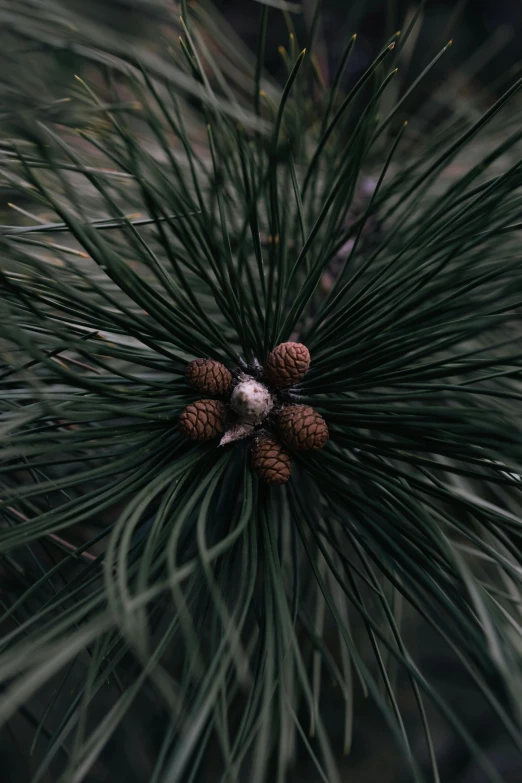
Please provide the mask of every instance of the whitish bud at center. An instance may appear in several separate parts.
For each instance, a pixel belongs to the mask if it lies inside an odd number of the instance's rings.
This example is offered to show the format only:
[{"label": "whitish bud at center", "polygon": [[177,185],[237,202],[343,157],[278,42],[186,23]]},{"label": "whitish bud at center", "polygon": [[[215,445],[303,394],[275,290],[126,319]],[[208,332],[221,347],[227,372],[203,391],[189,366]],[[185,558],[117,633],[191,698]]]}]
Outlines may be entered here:
[{"label": "whitish bud at center", "polygon": [[273,406],[273,402],[271,394],[264,385],[252,378],[245,376],[243,380],[234,388],[231,398],[231,406],[238,415],[241,422],[252,424],[260,424],[270,412]]}]

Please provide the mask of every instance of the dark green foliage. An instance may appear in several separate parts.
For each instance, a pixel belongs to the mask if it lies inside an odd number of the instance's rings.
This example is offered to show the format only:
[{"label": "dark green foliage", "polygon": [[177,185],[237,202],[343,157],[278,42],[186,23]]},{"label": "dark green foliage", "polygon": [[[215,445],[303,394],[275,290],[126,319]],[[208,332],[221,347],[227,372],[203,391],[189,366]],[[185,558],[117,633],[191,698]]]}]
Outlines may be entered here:
[{"label": "dark green foliage", "polygon": [[[215,780],[285,780],[298,741],[306,744],[324,780],[339,781],[336,756],[322,718],[322,679],[334,680],[344,711],[345,750],[351,746],[355,686],[375,700],[414,780],[439,780],[425,704],[433,704],[495,782],[503,780],[451,708],[420,669],[401,625],[412,613],[439,633],[460,660],[520,751],[521,666],[519,613],[521,582],[519,473],[522,466],[519,224],[522,172],[516,149],[521,136],[516,81],[484,113],[458,114],[426,134],[421,109],[405,126],[401,99],[381,113],[402,56],[388,40],[360,82],[344,93],[340,72],[330,91],[312,100],[318,77],[311,30],[306,53],[291,34],[287,51],[288,79],[283,89],[273,83],[205,4],[184,14],[174,64],[143,51],[78,39],[77,53],[93,69],[69,88],[80,128],[74,132],[40,109],[16,117],[17,136],[2,141],[2,180],[27,213],[16,224],[0,227],[1,412],[2,620],[0,721],[9,721],[20,708],[30,711],[36,725],[34,780],[84,781],[132,710],[149,701],[159,716],[147,772],[151,783],[195,780],[209,746],[219,749]],[[176,422],[183,407],[197,398],[183,379],[187,361],[198,356],[218,359],[234,370],[263,361],[274,345],[289,339],[302,341],[311,351],[312,367],[291,399],[314,407],[327,421],[331,439],[322,453],[296,456],[292,479],[285,487],[265,489],[252,474],[245,445],[195,445],[180,438]],[[409,679],[431,757],[431,771],[421,770],[403,721],[396,686],[398,676]],[[25,27],[25,39],[55,49],[51,26]],[[256,3],[264,28],[268,11]],[[401,92],[417,86],[415,73]],[[371,174],[377,187],[363,193]]]}]

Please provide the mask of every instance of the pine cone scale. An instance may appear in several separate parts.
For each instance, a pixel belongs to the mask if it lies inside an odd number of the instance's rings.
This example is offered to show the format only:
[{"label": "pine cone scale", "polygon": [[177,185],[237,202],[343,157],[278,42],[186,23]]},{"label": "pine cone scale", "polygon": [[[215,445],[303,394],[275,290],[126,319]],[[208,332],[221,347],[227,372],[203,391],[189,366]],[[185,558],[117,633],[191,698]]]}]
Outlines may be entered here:
[{"label": "pine cone scale", "polygon": [[209,399],[203,399],[189,405],[184,409],[180,417],[178,426],[182,435],[194,441],[210,440],[216,437],[222,433],[224,429],[226,417],[226,407],[222,402]]},{"label": "pine cone scale", "polygon": [[322,416],[309,406],[303,405],[293,405],[282,409],[279,413],[277,421],[278,428],[283,441],[292,448],[303,451],[308,450],[318,450],[324,447],[329,437],[328,428]]},{"label": "pine cone scale", "polygon": [[198,358],[189,363],[186,370],[186,378],[188,383],[197,391],[203,394],[222,396],[229,392],[233,381],[232,375],[228,369],[222,364],[216,360]]},{"label": "pine cone scale", "polygon": [[299,343],[291,342],[286,342],[279,345],[269,354],[264,369],[265,375],[270,383],[278,389],[288,388],[301,381],[308,370],[310,365],[310,354],[306,346]]},{"label": "pine cone scale", "polygon": [[261,437],[256,441],[252,447],[251,453],[252,465],[257,475],[264,483],[272,485],[278,485],[286,483],[290,479],[292,461],[290,456],[281,444],[273,438],[267,437]]}]

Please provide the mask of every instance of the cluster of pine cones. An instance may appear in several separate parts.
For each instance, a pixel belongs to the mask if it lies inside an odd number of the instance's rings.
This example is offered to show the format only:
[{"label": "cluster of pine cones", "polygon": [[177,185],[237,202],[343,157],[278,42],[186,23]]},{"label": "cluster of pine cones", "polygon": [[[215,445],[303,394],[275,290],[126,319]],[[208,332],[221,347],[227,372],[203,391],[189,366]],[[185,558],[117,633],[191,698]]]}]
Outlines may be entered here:
[{"label": "cluster of pine cones", "polygon": [[[271,399],[265,418],[251,427],[253,437],[251,449],[252,465],[259,478],[267,484],[283,484],[290,478],[292,461],[288,448],[296,451],[317,450],[323,448],[329,437],[328,428],[323,418],[310,406],[284,403],[280,396],[280,392],[288,389],[301,381],[310,367],[310,355],[308,349],[300,343],[286,342],[277,346],[269,355],[265,363],[259,380],[249,379],[254,385],[254,392],[264,393]],[[215,438],[222,434],[228,426],[234,427],[234,412],[230,405],[230,398],[239,381],[223,364],[215,360],[199,358],[188,363],[186,378],[189,384],[199,393],[225,399],[229,404],[219,399],[204,398],[188,405],[183,411],[179,420],[179,428],[182,435],[196,442]]]}]

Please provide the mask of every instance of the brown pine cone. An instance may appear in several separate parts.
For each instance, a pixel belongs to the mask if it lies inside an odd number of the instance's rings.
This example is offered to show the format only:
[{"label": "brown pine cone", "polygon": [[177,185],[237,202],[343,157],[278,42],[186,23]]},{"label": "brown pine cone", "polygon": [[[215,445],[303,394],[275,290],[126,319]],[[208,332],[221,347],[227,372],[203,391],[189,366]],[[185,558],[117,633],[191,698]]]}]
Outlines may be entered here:
[{"label": "brown pine cone", "polygon": [[328,427],[322,416],[309,406],[303,405],[291,405],[283,408],[278,414],[277,421],[279,431],[284,442],[294,449],[302,451],[309,450],[318,450],[324,447],[329,437]]},{"label": "brown pine cone", "polygon": [[310,354],[307,348],[302,344],[294,342],[287,342],[279,344],[269,355],[264,366],[266,378],[277,388],[281,389],[290,387],[302,380],[309,368],[310,364]]},{"label": "brown pine cone", "polygon": [[282,444],[272,438],[263,436],[256,440],[253,445],[251,451],[252,465],[260,480],[269,485],[280,485],[285,483],[290,479],[292,461],[290,456],[284,448]]},{"label": "brown pine cone", "polygon": [[178,426],[182,435],[192,440],[199,441],[213,439],[223,432],[226,418],[226,407],[222,402],[210,399],[202,399],[187,406],[182,412],[180,416]]},{"label": "brown pine cone", "polygon": [[197,391],[203,394],[216,395],[224,395],[228,393],[232,384],[232,376],[230,372],[224,365],[217,361],[210,359],[197,358],[189,363],[186,370],[186,378],[188,383]]}]

